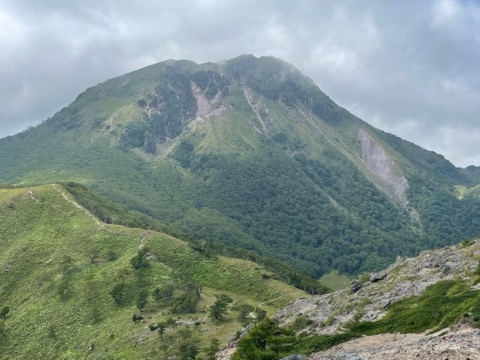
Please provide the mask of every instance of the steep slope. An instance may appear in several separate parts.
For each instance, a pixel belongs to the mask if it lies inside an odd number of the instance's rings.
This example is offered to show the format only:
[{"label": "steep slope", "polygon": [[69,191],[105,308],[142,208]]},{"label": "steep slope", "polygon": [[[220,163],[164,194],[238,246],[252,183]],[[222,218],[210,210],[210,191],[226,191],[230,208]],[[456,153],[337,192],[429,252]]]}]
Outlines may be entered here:
[{"label": "steep slope", "polygon": [[[266,320],[253,329],[239,341],[239,348],[233,360],[256,358],[277,359],[290,354],[311,354],[308,359],[377,359],[388,358],[411,359],[415,358],[430,359],[446,358],[453,359],[480,359],[480,341],[479,334],[480,320],[480,239],[465,241],[458,245],[433,251],[425,251],[415,258],[398,258],[395,264],[380,273],[365,274],[353,280],[350,288],[309,299],[300,299],[293,301],[275,315],[276,321]],[[296,359],[307,359],[300,355]]]},{"label": "steep slope", "polygon": [[[448,281],[469,283],[472,289],[479,290],[478,279],[480,267],[480,240],[468,240],[458,245],[433,251],[424,251],[416,258],[398,258],[396,262],[382,272],[367,274],[353,280],[350,288],[310,299],[302,299],[294,301],[275,316],[280,322],[285,324],[295,320],[300,314],[314,321],[309,329],[318,334],[332,334],[344,328],[347,323],[353,321],[374,321],[382,319],[387,315],[391,305],[409,297],[416,296],[418,301],[420,295],[425,294],[427,288],[439,283]],[[449,295],[456,294],[453,289]],[[475,318],[479,325],[480,318]],[[427,317],[428,313],[421,316]],[[460,291],[460,285],[456,291]],[[441,309],[432,309],[436,311]]]},{"label": "steep slope", "polygon": [[399,255],[411,255],[423,249],[448,244],[480,233],[479,213],[480,203],[474,197],[460,198],[455,196],[454,185],[470,186],[476,184],[475,172],[459,170],[441,156],[373,128],[335,104],[310,80],[292,66],[274,58],[244,55],[221,64],[208,63],[199,65],[188,61],[168,61],[145,68],[87,89],[69,106],[37,127],[20,134],[0,140],[0,181],[22,184],[75,181],[80,182],[118,201],[178,227],[199,239],[212,239],[279,259],[306,273],[317,276],[334,269],[349,273],[385,267]]},{"label": "steep slope", "polygon": [[[222,257],[208,257],[194,250],[186,243],[170,236],[154,231],[104,224],[79,205],[61,185],[46,185],[39,187],[8,189],[0,189],[0,355],[2,359],[64,358],[113,359],[166,358],[187,351],[203,354],[214,337],[222,344],[245,324],[264,314],[260,309],[271,313],[290,300],[306,294],[274,279],[274,275],[258,265],[247,261]],[[212,318],[212,307],[220,298],[229,303],[229,296],[233,302],[220,312],[223,318]],[[155,331],[156,327],[163,328],[161,335]]]}]

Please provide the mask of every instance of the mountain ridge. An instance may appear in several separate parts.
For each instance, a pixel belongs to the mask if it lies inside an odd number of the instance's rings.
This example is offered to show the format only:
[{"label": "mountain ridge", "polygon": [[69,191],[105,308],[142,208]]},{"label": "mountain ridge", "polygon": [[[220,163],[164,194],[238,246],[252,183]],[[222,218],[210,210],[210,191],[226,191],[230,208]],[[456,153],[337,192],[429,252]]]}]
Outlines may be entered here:
[{"label": "mountain ridge", "polygon": [[[35,358],[132,358],[178,356],[183,344],[195,343],[196,353],[203,353],[212,338],[216,338],[219,346],[247,321],[253,321],[265,311],[270,314],[291,299],[307,294],[274,279],[275,275],[261,266],[241,259],[234,259],[223,256],[208,256],[180,240],[160,232],[103,223],[79,204],[66,188],[58,184],[35,187],[6,189],[0,187],[0,243],[2,247],[0,258],[0,310],[0,356],[14,359]],[[218,321],[210,317],[210,309],[223,294],[233,302],[223,313],[223,318]],[[157,324],[171,323],[159,337]],[[249,310],[242,320],[238,320],[241,307]]]}]

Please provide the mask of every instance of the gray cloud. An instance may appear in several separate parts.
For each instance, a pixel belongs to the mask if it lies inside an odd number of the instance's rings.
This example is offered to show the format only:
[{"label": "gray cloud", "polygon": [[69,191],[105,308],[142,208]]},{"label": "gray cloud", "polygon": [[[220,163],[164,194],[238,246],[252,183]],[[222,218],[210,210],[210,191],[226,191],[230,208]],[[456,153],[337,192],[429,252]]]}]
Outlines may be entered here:
[{"label": "gray cloud", "polygon": [[189,0],[170,2],[112,0],[67,2],[58,0],[4,0],[0,5],[0,104],[2,111],[0,118],[0,136],[8,135],[38,123],[68,104],[85,88],[112,77],[169,58],[183,58],[201,62],[231,58],[243,53],[277,56],[293,64],[309,76],[335,101],[373,125],[442,154],[457,165],[480,164],[480,147],[477,140],[480,133],[480,100],[480,5],[474,1],[458,0],[430,0],[421,2],[349,1],[338,2],[306,0],[300,1],[276,0],[252,1]]}]

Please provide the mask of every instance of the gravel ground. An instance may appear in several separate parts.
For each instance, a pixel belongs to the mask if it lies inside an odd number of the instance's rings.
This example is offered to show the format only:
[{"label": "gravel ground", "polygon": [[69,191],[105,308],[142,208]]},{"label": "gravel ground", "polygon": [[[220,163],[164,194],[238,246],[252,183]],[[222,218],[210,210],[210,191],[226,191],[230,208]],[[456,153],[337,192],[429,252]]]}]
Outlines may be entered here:
[{"label": "gravel ground", "polygon": [[421,359],[450,360],[480,360],[480,330],[467,327],[465,327],[459,330],[450,331],[432,335],[416,334],[386,334],[374,336],[367,336],[344,343],[328,350],[311,355],[308,360],[398,360]]}]

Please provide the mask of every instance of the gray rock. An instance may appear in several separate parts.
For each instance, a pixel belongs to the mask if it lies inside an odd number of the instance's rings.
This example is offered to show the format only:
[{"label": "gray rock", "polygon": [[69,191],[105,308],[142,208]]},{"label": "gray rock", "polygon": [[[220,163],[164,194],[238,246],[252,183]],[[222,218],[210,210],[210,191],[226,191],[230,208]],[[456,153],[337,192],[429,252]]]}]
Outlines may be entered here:
[{"label": "gray rock", "polygon": [[303,360],[307,358],[303,355],[295,354],[294,355],[290,355],[279,360]]},{"label": "gray rock", "polygon": [[378,282],[386,278],[388,274],[386,273],[388,272],[381,272],[377,273],[372,273],[371,277],[370,278],[370,282],[374,283],[377,282]]},{"label": "gray rock", "polygon": [[448,275],[450,273],[451,269],[448,265],[442,265],[440,269],[440,270],[444,275]]},{"label": "gray rock", "polygon": [[363,286],[362,283],[357,280],[353,280],[351,283],[350,288],[352,293],[354,293],[360,290],[362,287]]},{"label": "gray rock", "polygon": [[392,300],[393,299],[387,299],[383,301],[382,301],[381,306],[384,310],[386,308],[391,304]]},{"label": "gray rock", "polygon": [[354,353],[350,353],[343,355],[340,357],[339,357],[335,359],[342,360],[365,360],[365,358],[361,355]]}]

